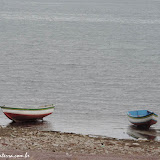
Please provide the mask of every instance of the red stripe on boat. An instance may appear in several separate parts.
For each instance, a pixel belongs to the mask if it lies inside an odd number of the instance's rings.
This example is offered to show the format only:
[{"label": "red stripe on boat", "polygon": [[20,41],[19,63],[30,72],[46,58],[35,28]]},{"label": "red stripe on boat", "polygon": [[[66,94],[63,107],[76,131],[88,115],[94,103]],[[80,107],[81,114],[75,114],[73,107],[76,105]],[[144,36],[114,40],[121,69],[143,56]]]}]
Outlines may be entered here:
[{"label": "red stripe on boat", "polygon": [[50,115],[51,113],[44,114],[34,115],[29,115],[17,114],[4,112],[5,115],[10,119],[14,121],[28,121],[32,120],[41,119],[46,116]]},{"label": "red stripe on boat", "polygon": [[151,126],[152,125],[157,123],[157,121],[156,121],[152,119],[153,120],[146,121],[148,122],[140,123],[142,122],[138,123],[134,123],[133,121],[133,124],[138,126],[145,125]]}]

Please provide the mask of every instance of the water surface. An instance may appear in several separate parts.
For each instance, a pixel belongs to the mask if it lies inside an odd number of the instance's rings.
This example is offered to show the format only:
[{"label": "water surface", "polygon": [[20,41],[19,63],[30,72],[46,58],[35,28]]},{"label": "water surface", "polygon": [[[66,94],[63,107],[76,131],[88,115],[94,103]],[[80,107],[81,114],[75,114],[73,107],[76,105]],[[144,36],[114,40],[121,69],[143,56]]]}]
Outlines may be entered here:
[{"label": "water surface", "polygon": [[[68,1],[60,0],[30,0],[26,1],[22,0],[0,0],[0,70],[0,89],[1,105],[17,107],[22,107],[31,106],[35,107],[47,104],[55,104],[56,108],[54,113],[46,118],[47,130],[51,130],[87,134],[100,135],[118,138],[132,138],[128,133],[129,123],[126,116],[127,111],[138,109],[147,109],[159,114],[160,94],[160,57],[159,53],[160,49],[160,2],[156,0],[86,0],[72,0]],[[0,112],[0,124],[5,126],[9,125],[11,121]],[[160,123],[158,123],[151,128],[156,131],[156,135],[159,135]]]}]

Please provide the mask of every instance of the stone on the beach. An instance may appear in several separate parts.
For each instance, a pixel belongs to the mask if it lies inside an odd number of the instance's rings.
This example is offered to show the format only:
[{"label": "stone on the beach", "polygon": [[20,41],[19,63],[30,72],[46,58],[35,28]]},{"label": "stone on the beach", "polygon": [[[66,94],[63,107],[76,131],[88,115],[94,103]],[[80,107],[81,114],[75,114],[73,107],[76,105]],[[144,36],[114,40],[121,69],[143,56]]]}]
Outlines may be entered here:
[{"label": "stone on the beach", "polygon": [[136,146],[134,147],[139,146],[141,145],[138,143],[132,143],[132,146]]},{"label": "stone on the beach", "polygon": [[132,144],[130,143],[125,143],[125,146],[130,146]]},{"label": "stone on the beach", "polygon": [[145,141],[143,142],[149,141],[145,138],[138,138],[138,141],[142,141],[140,142]]}]

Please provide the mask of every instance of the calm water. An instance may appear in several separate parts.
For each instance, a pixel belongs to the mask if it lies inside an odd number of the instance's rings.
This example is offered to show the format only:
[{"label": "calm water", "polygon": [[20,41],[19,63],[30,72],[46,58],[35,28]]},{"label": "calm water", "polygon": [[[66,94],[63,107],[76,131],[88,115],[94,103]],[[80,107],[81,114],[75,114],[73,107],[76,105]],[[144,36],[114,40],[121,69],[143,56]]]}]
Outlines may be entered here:
[{"label": "calm water", "polygon": [[[0,0],[0,85],[0,104],[8,106],[38,106],[46,104],[55,104],[56,108],[54,114],[45,118],[46,121],[42,124],[33,125],[42,129],[49,130],[106,136],[118,138],[132,138],[132,134],[138,131],[130,126],[126,116],[127,110],[142,109],[147,109],[160,114],[160,9],[160,2],[157,0],[68,0]],[[159,123],[153,126],[149,134],[159,139],[160,133],[160,118]],[[9,126],[11,121],[0,112],[0,125]]]}]

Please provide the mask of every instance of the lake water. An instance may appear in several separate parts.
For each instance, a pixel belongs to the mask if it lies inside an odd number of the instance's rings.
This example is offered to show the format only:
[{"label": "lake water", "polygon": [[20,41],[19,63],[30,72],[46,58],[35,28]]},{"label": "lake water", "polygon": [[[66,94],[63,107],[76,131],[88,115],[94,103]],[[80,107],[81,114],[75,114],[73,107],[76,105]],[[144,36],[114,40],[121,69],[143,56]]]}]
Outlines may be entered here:
[{"label": "lake water", "polygon": [[[54,113],[46,118],[44,123],[36,126],[48,130],[105,136],[117,138],[132,138],[131,134],[138,131],[129,125],[126,114],[128,110],[143,109],[147,109],[153,111],[158,114],[160,113],[160,13],[160,1],[156,0],[67,0],[0,0],[0,95],[0,104],[13,107],[39,106],[47,104],[55,104],[56,108]],[[159,140],[160,132],[160,123],[156,123],[148,134]],[[0,125],[9,126],[11,121],[0,112]]]}]

